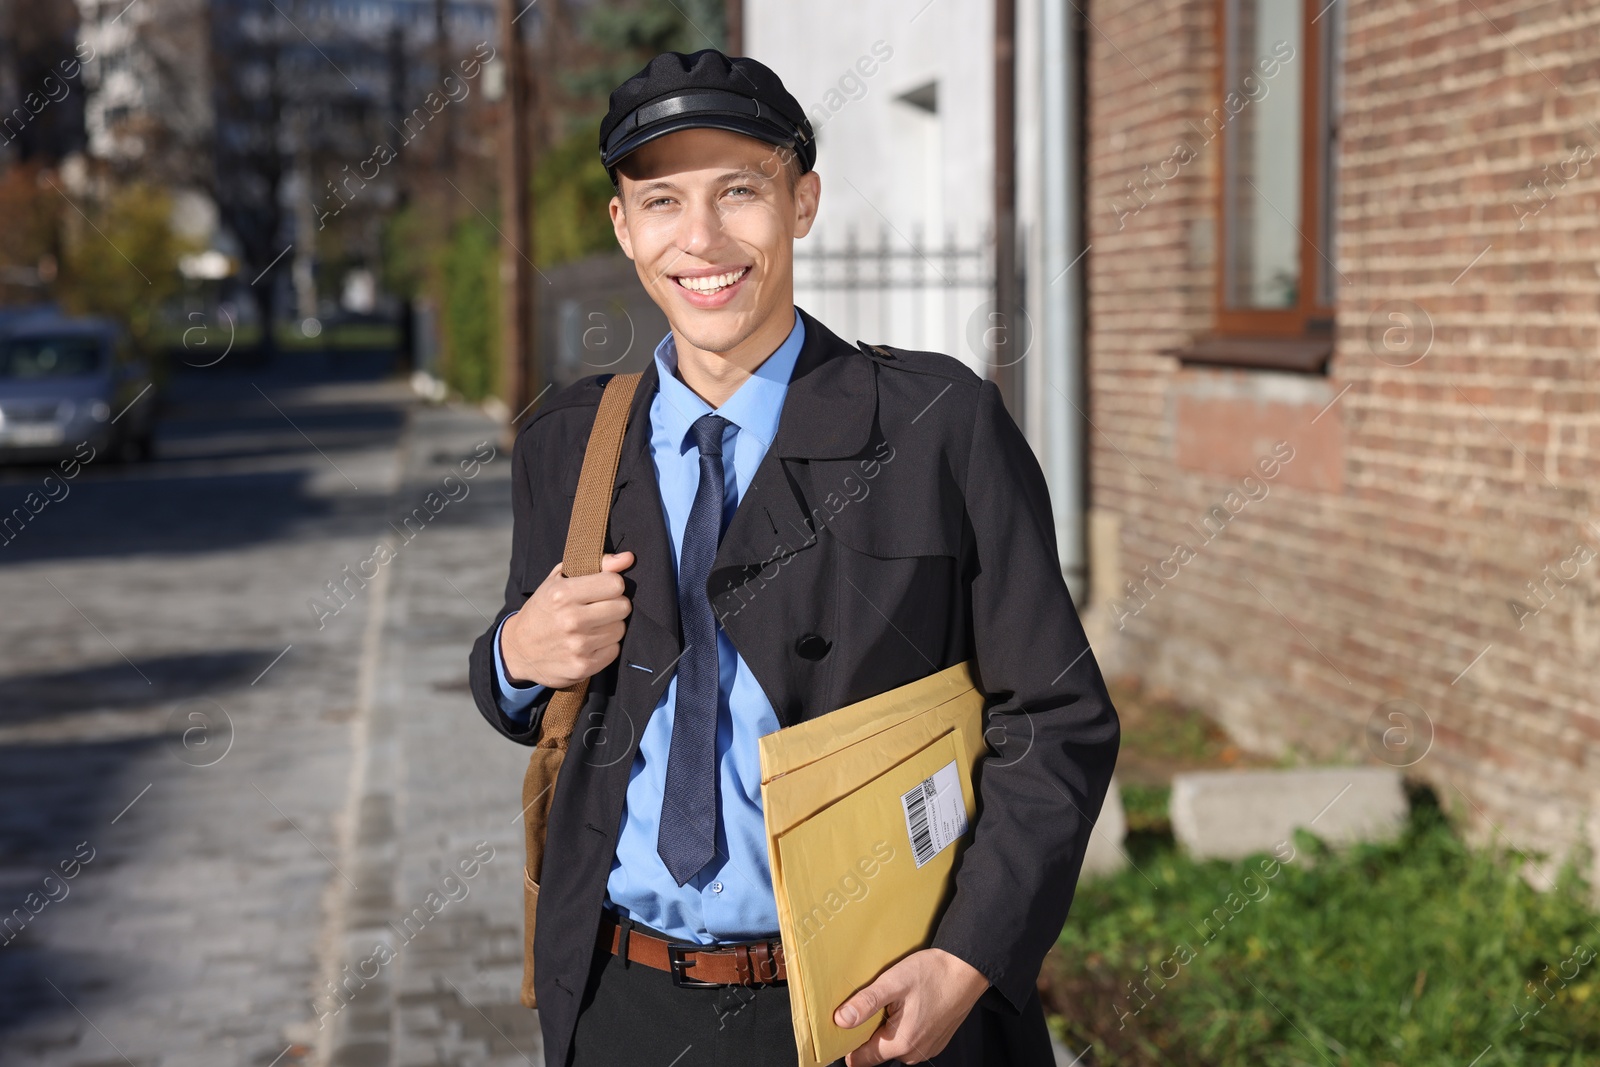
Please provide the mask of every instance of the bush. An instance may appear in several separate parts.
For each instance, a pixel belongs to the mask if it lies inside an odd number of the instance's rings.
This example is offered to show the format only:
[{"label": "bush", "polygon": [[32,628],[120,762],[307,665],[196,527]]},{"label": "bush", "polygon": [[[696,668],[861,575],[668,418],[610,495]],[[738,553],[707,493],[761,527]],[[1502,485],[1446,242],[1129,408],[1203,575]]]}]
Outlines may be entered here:
[{"label": "bush", "polygon": [[600,124],[597,116],[542,156],[534,176],[535,242],[535,261],[544,268],[598,253],[619,251],[607,207],[615,191],[595,149],[593,130]]},{"label": "bush", "polygon": [[1194,861],[1167,845],[1134,860],[1138,867],[1079,887],[1070,921],[1041,975],[1047,1009],[1056,1013],[1069,1045],[1093,1045],[1096,1062],[1107,1065],[1175,1064],[1214,1067],[1307,1064],[1479,1067],[1600,1063],[1600,930],[1588,905],[1588,888],[1570,863],[1552,890],[1537,893],[1518,874],[1519,857],[1470,849],[1458,839],[1429,793],[1417,799],[1409,826],[1399,840],[1332,853],[1304,832],[1269,855],[1236,863]]},{"label": "bush", "polygon": [[498,235],[488,223],[475,216],[464,217],[456,224],[443,257],[443,328],[444,336],[443,379],[469,401],[478,401],[498,391],[501,363]]},{"label": "bush", "polygon": [[64,175],[33,163],[0,169],[0,301],[0,305],[54,303],[67,314],[104,316],[125,328],[137,351],[150,359],[152,371],[159,382],[168,372],[165,354],[192,324],[175,315],[173,304],[184,288],[177,264],[182,254],[200,249],[173,230],[171,195],[161,187],[138,182],[116,183],[102,178],[69,196]]},{"label": "bush", "polygon": [[171,225],[172,203],[166,191],[152,186],[133,184],[113,189],[103,203],[85,202],[86,216],[75,222],[75,214],[66,216],[70,234],[56,292],[64,308],[75,314],[104,315],[125,325],[136,345],[146,353],[155,351],[162,307],[180,293],[182,284],[177,266],[180,255],[194,249],[176,235]]}]

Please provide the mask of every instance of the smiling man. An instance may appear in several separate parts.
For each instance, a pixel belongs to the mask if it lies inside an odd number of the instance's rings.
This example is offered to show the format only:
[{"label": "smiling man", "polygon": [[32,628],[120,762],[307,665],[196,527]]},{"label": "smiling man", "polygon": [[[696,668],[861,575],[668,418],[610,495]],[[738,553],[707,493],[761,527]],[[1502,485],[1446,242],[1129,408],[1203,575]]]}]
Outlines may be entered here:
[{"label": "smiling man", "polygon": [[670,324],[633,399],[600,573],[568,578],[560,570],[583,451],[609,374],[590,375],[550,398],[519,435],[513,457],[513,542],[505,606],[471,651],[471,681],[478,709],[507,738],[533,745],[551,693],[593,676],[552,802],[533,953],[546,1061],[552,1065],[795,1064],[795,1043],[762,815],[758,738],[967,660],[989,703],[976,821],[931,946],[897,960],[834,1012],[843,1027],[884,1008],[885,1019],[847,1064],[1048,1065],[1054,1062],[1035,983],[1044,955],[1060,931],[1116,756],[1119,724],[1059,568],[1050,501],[1037,461],[991,384],[950,355],[848,344],[793,302],[793,245],[815,222],[821,190],[810,123],[775,74],[757,61],[706,51],[662,54],[616,90],[600,130],[600,153],[618,191],[609,208],[617,240]]}]

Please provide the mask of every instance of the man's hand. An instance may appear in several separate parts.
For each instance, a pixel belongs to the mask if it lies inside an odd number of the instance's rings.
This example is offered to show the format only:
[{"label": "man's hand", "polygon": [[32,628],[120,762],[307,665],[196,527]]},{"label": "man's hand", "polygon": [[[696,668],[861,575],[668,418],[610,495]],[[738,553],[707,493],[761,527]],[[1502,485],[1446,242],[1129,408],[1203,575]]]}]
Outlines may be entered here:
[{"label": "man's hand", "polygon": [[560,690],[599,672],[617,658],[626,627],[623,621],[631,611],[631,602],[625,595],[625,582],[620,573],[634,564],[633,552],[604,555],[599,573],[570,578],[562,576],[559,562],[519,610],[508,618],[502,631],[501,650],[509,677],[520,685],[532,682]]},{"label": "man's hand", "polygon": [[988,978],[965,961],[943,949],[929,948],[908,955],[842,1004],[833,1015],[836,1025],[853,1028],[881,1007],[886,1009],[885,1019],[865,1042],[845,1057],[846,1067],[870,1067],[896,1058],[907,1064],[924,1063],[943,1050],[989,984]]}]

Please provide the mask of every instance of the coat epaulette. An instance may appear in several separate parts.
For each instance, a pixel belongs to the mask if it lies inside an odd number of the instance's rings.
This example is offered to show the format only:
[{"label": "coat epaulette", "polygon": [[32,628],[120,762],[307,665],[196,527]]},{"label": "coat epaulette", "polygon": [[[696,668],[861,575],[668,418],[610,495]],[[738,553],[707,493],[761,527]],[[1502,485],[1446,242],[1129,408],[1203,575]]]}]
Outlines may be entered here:
[{"label": "coat epaulette", "polygon": [[940,352],[904,349],[880,344],[871,344],[858,340],[857,345],[861,351],[884,366],[943,377],[951,380],[976,383],[981,381],[978,375],[958,359]]}]

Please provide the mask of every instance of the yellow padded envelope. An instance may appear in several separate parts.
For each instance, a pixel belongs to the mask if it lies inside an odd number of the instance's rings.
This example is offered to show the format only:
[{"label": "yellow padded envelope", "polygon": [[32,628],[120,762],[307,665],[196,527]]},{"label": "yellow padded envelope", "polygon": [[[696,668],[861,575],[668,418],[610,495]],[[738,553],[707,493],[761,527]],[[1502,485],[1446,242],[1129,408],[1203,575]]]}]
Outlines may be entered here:
[{"label": "yellow padded envelope", "polygon": [[982,735],[983,696],[972,684],[968,664],[962,663],[887,693],[761,738],[763,806],[800,1063],[821,1067],[860,1045],[883,1021],[882,1011],[848,1031],[832,1023],[833,1009],[904,956],[928,945],[953,888],[953,873],[976,816],[977,765],[985,751]]}]

